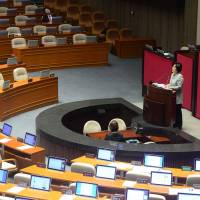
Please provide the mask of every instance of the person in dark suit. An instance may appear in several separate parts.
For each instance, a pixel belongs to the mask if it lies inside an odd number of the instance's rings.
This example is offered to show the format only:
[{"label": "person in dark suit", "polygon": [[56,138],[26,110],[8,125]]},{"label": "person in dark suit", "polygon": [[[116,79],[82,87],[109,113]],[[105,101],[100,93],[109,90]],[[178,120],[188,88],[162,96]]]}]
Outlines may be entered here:
[{"label": "person in dark suit", "polygon": [[123,136],[120,132],[118,132],[119,127],[117,121],[113,120],[109,125],[109,127],[111,131],[111,133],[108,133],[105,138],[105,140],[109,140],[121,142],[125,142],[125,140]]},{"label": "person in dark suit", "polygon": [[45,13],[42,17],[42,22],[45,23],[52,23],[52,17],[51,13],[49,9],[44,9],[44,13]]}]

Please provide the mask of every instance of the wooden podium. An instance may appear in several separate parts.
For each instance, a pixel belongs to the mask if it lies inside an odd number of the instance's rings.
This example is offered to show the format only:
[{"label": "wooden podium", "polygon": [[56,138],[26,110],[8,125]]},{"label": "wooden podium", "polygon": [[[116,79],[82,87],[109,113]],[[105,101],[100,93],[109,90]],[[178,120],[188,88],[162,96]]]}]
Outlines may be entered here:
[{"label": "wooden podium", "polygon": [[149,84],[147,92],[147,94],[144,98],[143,111],[143,119],[147,122],[155,125],[166,126],[170,126],[173,120],[174,120],[176,105],[176,95],[172,93],[172,91],[157,87],[151,84]]}]

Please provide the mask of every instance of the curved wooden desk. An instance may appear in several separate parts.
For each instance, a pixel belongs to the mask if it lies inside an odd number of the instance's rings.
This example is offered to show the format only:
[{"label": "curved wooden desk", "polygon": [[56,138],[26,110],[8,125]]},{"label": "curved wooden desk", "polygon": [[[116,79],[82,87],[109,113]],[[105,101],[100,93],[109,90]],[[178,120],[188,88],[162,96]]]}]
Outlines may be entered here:
[{"label": "curved wooden desk", "polygon": [[13,83],[13,88],[11,88],[3,92],[1,87],[0,89],[0,121],[1,121],[17,114],[26,111],[46,105],[51,104],[58,102],[58,79],[57,77],[40,79],[39,77],[33,77],[32,82],[28,83],[28,81],[20,81]]},{"label": "curved wooden desk", "polygon": [[13,52],[17,58],[18,62],[25,62],[28,66],[28,70],[34,71],[37,70],[51,68],[62,68],[76,66],[107,65],[108,63],[109,48],[109,44],[107,43],[94,43],[92,44],[69,45],[56,46],[48,47],[31,48],[17,49],[13,49]]}]

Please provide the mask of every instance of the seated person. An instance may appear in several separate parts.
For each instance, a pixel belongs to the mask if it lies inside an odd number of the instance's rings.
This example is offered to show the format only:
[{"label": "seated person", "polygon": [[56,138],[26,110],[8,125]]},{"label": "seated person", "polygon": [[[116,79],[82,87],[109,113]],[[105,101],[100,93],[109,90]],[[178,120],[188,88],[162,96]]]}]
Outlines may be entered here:
[{"label": "seated person", "polygon": [[49,9],[45,9],[44,7],[44,15],[42,17],[42,22],[45,23],[50,23],[51,25],[52,21],[52,17],[51,13]]},{"label": "seated person", "polygon": [[111,133],[108,133],[105,138],[105,140],[109,140],[121,142],[125,142],[125,140],[123,136],[119,131],[118,133],[118,129],[119,129],[117,121],[113,120],[109,125],[109,127],[111,131]]}]

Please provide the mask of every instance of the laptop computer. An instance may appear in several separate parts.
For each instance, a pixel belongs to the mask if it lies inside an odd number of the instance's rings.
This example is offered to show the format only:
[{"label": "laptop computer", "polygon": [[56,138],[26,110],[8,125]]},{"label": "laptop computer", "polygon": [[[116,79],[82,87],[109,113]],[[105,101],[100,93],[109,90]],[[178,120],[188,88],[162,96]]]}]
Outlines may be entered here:
[{"label": "laptop computer", "polygon": [[115,150],[100,148],[98,148],[97,151],[97,159],[110,161],[114,161],[115,159]]},{"label": "laptop computer", "polygon": [[12,127],[12,126],[6,123],[3,124],[2,132],[4,135],[9,136],[11,135]]},{"label": "laptop computer", "polygon": [[49,191],[50,189],[51,182],[51,178],[47,177],[32,175],[31,174],[30,188],[38,190]]},{"label": "laptop computer", "polygon": [[148,200],[149,198],[149,190],[141,189],[131,188],[127,188],[125,192],[125,200],[134,200],[132,199],[137,200]]},{"label": "laptop computer", "polygon": [[97,184],[82,182],[76,182],[76,188],[75,195],[80,196],[92,198],[97,198],[98,196],[98,188]]},{"label": "laptop computer", "polygon": [[82,27],[80,26],[72,26],[70,30],[72,33],[80,33],[82,31]]},{"label": "laptop computer", "polygon": [[116,176],[116,167],[103,165],[96,165],[96,177],[101,178],[109,179],[114,180],[115,180]]},{"label": "laptop computer", "polygon": [[11,58],[7,58],[7,65],[14,65],[18,64],[16,57],[9,57]]},{"label": "laptop computer", "polygon": [[36,142],[37,136],[30,133],[28,133],[26,132],[24,140],[24,143],[29,145],[32,146],[36,146]]},{"label": "laptop computer", "polygon": [[164,165],[164,156],[162,155],[146,154],[144,156],[144,166],[153,167],[162,168]]},{"label": "laptop computer", "polygon": [[188,193],[178,193],[177,196],[177,200],[200,200],[200,194]]},{"label": "laptop computer", "polygon": [[200,158],[195,158],[194,161],[194,170],[196,171],[200,171]]},{"label": "laptop computer", "polygon": [[7,80],[3,82],[2,89],[5,90],[10,88],[10,80]]},{"label": "laptop computer", "polygon": [[38,40],[28,40],[27,45],[29,48],[36,47],[40,46],[39,45]]},{"label": "laptop computer", "polygon": [[50,76],[50,69],[48,69],[40,71],[40,78],[46,78]]},{"label": "laptop computer", "polygon": [[7,182],[8,172],[7,170],[0,169],[0,183],[6,183]]},{"label": "laptop computer", "polygon": [[167,186],[171,186],[172,184],[172,173],[168,172],[156,172],[152,171],[151,174],[151,184],[160,185]]},{"label": "laptop computer", "polygon": [[66,159],[65,158],[61,158],[50,156],[49,155],[48,160],[47,168],[50,169],[61,171],[65,171],[66,161]]}]

